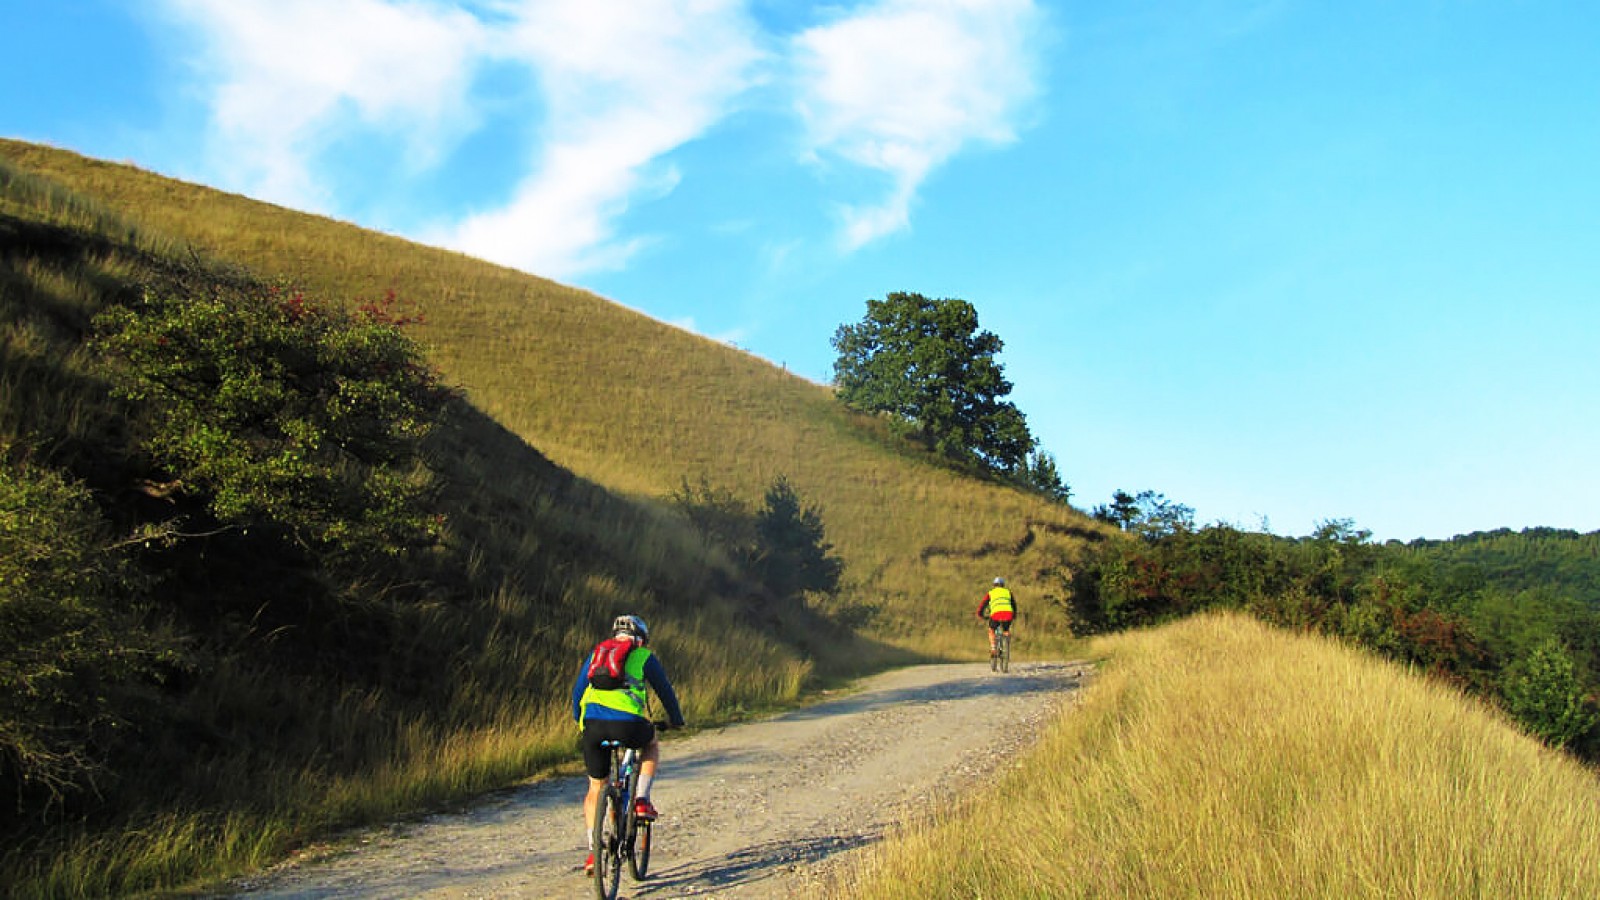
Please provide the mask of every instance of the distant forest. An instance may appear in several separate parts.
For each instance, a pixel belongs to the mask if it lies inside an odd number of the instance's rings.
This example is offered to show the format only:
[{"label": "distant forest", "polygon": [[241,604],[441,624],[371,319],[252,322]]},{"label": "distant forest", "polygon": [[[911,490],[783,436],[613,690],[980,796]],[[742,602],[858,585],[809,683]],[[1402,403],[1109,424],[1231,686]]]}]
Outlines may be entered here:
[{"label": "distant forest", "polygon": [[1498,705],[1527,732],[1590,761],[1600,759],[1600,533],[1544,528],[1473,533],[1446,540],[1377,543],[1347,520],[1330,521],[1303,539],[1243,531],[1223,525],[1194,528],[1191,510],[1150,491],[1134,496],[1119,492],[1114,502],[1095,513],[1143,540],[1103,543],[1068,586],[1075,629],[1091,633],[1153,624],[1211,607],[1239,608],[1280,626],[1334,635],[1453,683]]}]

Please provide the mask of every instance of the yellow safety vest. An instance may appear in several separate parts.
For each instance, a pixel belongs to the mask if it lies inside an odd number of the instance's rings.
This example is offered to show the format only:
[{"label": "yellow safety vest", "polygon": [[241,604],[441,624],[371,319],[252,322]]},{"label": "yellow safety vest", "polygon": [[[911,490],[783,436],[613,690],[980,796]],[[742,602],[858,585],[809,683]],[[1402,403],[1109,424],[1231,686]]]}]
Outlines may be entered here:
[{"label": "yellow safety vest", "polygon": [[1014,611],[1013,597],[1009,589],[1002,587],[995,587],[987,593],[989,615],[1001,612],[1010,612]]},{"label": "yellow safety vest", "polygon": [[639,647],[629,653],[624,665],[625,687],[613,690],[602,690],[591,685],[587,685],[580,701],[580,726],[588,705],[593,704],[617,710],[641,717],[646,717],[647,688],[644,676],[644,668],[653,652],[647,648]]}]

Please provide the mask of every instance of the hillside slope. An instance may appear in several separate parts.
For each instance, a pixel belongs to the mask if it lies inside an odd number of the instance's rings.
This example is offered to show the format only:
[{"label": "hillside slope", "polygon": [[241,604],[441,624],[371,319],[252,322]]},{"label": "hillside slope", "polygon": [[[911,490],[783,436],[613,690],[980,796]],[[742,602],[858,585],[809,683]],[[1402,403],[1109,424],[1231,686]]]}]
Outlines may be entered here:
[{"label": "hillside slope", "polygon": [[[375,298],[392,290],[425,317],[419,332],[447,379],[463,387],[474,405],[566,469],[618,491],[659,498],[702,478],[755,504],[775,475],[786,475],[806,501],[822,507],[830,540],[847,563],[848,594],[884,607],[876,632],[898,642],[926,641],[929,630],[972,634],[967,612],[990,577],[1007,573],[1027,601],[1059,598],[1058,572],[1105,530],[1082,515],[1019,491],[955,473],[894,445],[870,419],[848,413],[821,387],[738,350],[677,329],[586,292],[448,252],[55,149],[0,141],[0,154],[206,252],[336,297]],[[1061,633],[1065,620],[1045,601],[1033,625]]]},{"label": "hillside slope", "polygon": [[[983,641],[969,610],[992,575],[1007,573],[1033,608],[1025,629],[1038,653],[1067,638],[1065,611],[1051,602],[1068,564],[1105,531],[1064,506],[947,470],[885,436],[877,421],[844,412],[824,387],[579,291],[440,251],[52,149],[0,141],[0,688],[0,891],[11,896],[83,896],[170,887],[261,865],[327,829],[376,820],[505,784],[573,754],[563,702],[573,663],[616,612],[637,611],[649,618],[694,722],[711,724],[796,698],[803,685],[880,668],[918,655],[976,655]],[[429,359],[400,361],[402,371],[438,366],[445,382],[409,474],[432,485],[406,515],[438,524],[437,541],[335,553],[295,532],[272,507],[239,519],[217,505],[218,485],[151,442],[174,409],[126,388],[132,359],[102,342],[122,323],[151,323],[161,304],[188,311],[172,321],[187,329],[202,315],[272,316],[274,342],[379,301],[393,291]],[[687,481],[736,492],[751,511],[780,474],[823,511],[829,538],[848,565],[840,598],[785,599],[665,500]],[[253,334],[206,327],[145,345],[193,364],[202,348],[253,383],[291,366],[301,383],[341,391],[365,375],[257,348]],[[269,407],[243,425],[185,411],[177,420],[244,446],[283,439]]]}]

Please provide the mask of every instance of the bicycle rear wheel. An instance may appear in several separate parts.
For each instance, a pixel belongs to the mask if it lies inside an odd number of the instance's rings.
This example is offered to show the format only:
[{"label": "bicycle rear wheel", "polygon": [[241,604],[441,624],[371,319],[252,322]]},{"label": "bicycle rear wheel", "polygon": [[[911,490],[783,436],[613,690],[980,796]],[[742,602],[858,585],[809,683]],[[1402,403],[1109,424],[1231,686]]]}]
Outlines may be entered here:
[{"label": "bicycle rear wheel", "polygon": [[619,799],[615,792],[607,789],[597,809],[593,830],[593,850],[595,858],[594,885],[596,896],[600,900],[616,900],[620,887],[623,849],[621,845],[624,819],[619,808]]},{"label": "bicycle rear wheel", "polygon": [[999,636],[999,667],[1001,672],[1009,672],[1010,650],[1010,639],[1009,630],[1002,632]]}]

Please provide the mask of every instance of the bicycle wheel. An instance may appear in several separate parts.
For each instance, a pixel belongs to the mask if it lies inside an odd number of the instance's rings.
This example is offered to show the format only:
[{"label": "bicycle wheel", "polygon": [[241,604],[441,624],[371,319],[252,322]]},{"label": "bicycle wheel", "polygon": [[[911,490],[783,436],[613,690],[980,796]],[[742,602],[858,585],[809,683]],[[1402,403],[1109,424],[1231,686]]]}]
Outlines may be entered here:
[{"label": "bicycle wheel", "polygon": [[999,654],[1000,640],[1002,639],[1001,634],[997,633],[993,635],[990,661],[992,673],[999,670]]},{"label": "bicycle wheel", "polygon": [[636,814],[636,799],[638,795],[638,784],[641,773],[639,767],[636,763],[628,768],[624,833],[625,843],[622,850],[627,857],[630,874],[635,881],[642,880],[647,875],[650,847],[650,822],[639,820]]},{"label": "bicycle wheel", "polygon": [[650,858],[652,826],[650,822],[636,819],[633,834],[632,849],[629,855],[629,868],[631,877],[636,881],[642,880],[647,877]]},{"label": "bicycle wheel", "polygon": [[999,667],[1001,672],[1009,672],[1010,650],[1010,638],[1009,631],[1005,631],[999,637]]},{"label": "bicycle wheel", "polygon": [[597,810],[593,831],[593,846],[595,858],[594,887],[598,900],[616,900],[620,887],[623,849],[621,845],[623,820],[618,805],[619,798],[613,790],[608,789],[604,795]]}]

